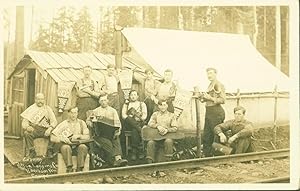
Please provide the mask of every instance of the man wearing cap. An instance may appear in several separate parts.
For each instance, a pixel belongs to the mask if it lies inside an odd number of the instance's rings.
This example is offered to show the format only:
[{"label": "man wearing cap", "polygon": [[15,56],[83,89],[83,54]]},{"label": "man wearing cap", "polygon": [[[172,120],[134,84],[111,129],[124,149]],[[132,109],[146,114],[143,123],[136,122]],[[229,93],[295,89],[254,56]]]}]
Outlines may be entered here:
[{"label": "man wearing cap", "polygon": [[87,111],[92,110],[99,106],[98,99],[100,94],[99,89],[97,82],[91,79],[92,68],[89,66],[84,66],[83,71],[84,77],[81,79],[76,83],[77,97],[77,101],[76,105],[78,108],[78,118],[83,120],[85,121],[87,117],[86,114]]},{"label": "man wearing cap", "polygon": [[[88,151],[88,146],[82,142],[79,141],[85,141],[90,139],[89,130],[86,124],[83,120],[77,118],[78,114],[78,108],[76,107],[68,110],[68,119],[64,120],[59,124],[57,126],[53,131],[51,137],[51,141],[58,144],[59,151],[61,152],[64,161],[67,167],[67,172],[76,171],[82,171]],[[77,156],[77,169],[73,169],[72,156]]]},{"label": "man wearing cap", "polygon": [[158,100],[166,100],[168,105],[168,111],[172,113],[174,113],[174,109],[173,102],[175,98],[176,90],[177,89],[176,84],[172,81],[173,75],[173,71],[169,69],[168,69],[164,71],[164,79],[163,83],[161,83],[158,89],[158,92],[155,101],[156,105],[158,102]]},{"label": "man wearing cap", "polygon": [[[95,143],[106,151],[106,158],[115,166],[122,166],[127,165],[127,160],[122,159],[122,152],[119,138],[121,131],[121,125],[119,117],[117,112],[115,109],[108,105],[108,95],[101,95],[99,99],[100,107],[94,109],[90,115],[87,120],[87,125],[91,127],[94,135],[93,136]],[[113,162],[110,159],[114,158]]]},{"label": "man wearing cap", "polygon": [[242,153],[251,152],[252,151],[251,142],[251,137],[253,133],[253,127],[251,122],[245,119],[245,115],[246,111],[244,107],[240,106],[238,106],[234,108],[234,118],[233,120],[229,120],[223,123],[217,125],[214,129],[214,130],[216,137],[216,142],[219,142],[223,144],[227,144],[231,146],[233,149],[231,153],[232,154],[238,154]]},{"label": "man wearing cap", "polygon": [[114,108],[117,112],[120,117],[121,110],[120,99],[119,101],[118,86],[119,80],[118,76],[116,72],[115,66],[112,64],[108,64],[106,69],[107,73],[103,75],[103,79],[99,81],[100,92],[102,95],[107,94],[108,101],[108,105]]},{"label": "man wearing cap", "polygon": [[221,105],[225,103],[226,96],[225,91],[223,84],[218,81],[216,76],[218,71],[214,68],[207,68],[206,70],[208,79],[210,83],[208,87],[207,92],[203,93],[200,98],[201,102],[205,102],[206,104],[205,122],[204,126],[203,141],[203,152],[206,158],[212,156],[212,146],[214,139],[214,127],[219,124],[223,122],[225,118],[225,114],[224,110]]},{"label": "man wearing cap", "polygon": [[134,77],[138,82],[142,84],[142,90],[141,92],[145,94],[140,96],[143,97],[145,105],[146,103],[147,109],[147,117],[145,121],[148,123],[152,114],[153,114],[155,107],[155,102],[159,87],[160,87],[161,82],[158,82],[160,81],[154,79],[153,72],[154,71],[150,69],[146,69],[145,72],[146,76],[147,77],[143,78],[136,73],[135,71],[134,76]]},{"label": "man wearing cap", "polygon": [[[35,103],[29,107],[23,112],[21,114],[22,119],[23,117],[22,123],[22,127],[24,131],[25,145],[26,148],[29,152],[29,157],[32,158],[36,156],[36,152],[35,151],[33,142],[35,138],[43,138],[41,137],[49,138],[50,135],[52,131],[57,124],[57,121],[52,109],[49,106],[45,105],[45,99],[44,94],[40,93],[37,93],[35,99]],[[48,156],[51,156],[53,152],[53,144],[49,143],[48,146]]]}]

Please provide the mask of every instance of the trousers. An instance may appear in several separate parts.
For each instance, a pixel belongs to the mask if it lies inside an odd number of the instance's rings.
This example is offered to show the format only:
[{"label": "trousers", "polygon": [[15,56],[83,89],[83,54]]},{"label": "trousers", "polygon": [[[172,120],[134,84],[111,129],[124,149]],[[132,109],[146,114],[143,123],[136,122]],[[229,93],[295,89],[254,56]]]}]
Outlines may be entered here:
[{"label": "trousers", "polygon": [[88,153],[88,148],[85,144],[75,145],[62,144],[60,148],[60,151],[63,157],[65,163],[67,167],[73,166],[72,161],[72,156],[77,156],[77,167],[82,168],[84,167],[85,160]]},{"label": "trousers", "polygon": [[221,105],[217,105],[213,106],[208,106],[206,107],[205,120],[203,136],[203,152],[206,157],[209,157],[213,155],[212,142],[213,144],[214,138],[214,130],[215,126],[219,124],[224,122],[225,117],[225,113],[224,110]]},{"label": "trousers", "polygon": [[168,162],[169,160],[170,162],[173,152],[173,140],[171,139],[165,139],[163,140],[156,141],[152,140],[148,141],[147,146],[147,154],[146,158],[151,159],[153,161],[155,161],[156,155],[157,154],[155,154],[158,147],[163,145],[164,147],[164,154]]},{"label": "trousers", "polygon": [[[37,127],[34,127],[34,131],[30,132],[26,131],[24,132],[25,144],[26,150],[27,148],[30,152],[30,150],[34,150],[34,142],[33,144],[34,139],[39,138],[50,138],[44,136],[45,132],[48,129],[39,126],[35,126]],[[48,147],[48,149],[53,149],[53,143],[49,142]]]}]

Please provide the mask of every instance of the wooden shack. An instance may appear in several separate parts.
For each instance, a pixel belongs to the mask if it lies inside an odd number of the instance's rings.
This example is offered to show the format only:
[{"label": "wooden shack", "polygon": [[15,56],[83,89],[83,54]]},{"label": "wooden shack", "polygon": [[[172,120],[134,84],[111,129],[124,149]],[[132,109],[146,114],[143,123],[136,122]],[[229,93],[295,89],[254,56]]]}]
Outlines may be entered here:
[{"label": "wooden shack", "polygon": [[[115,63],[115,59],[114,55],[105,55],[101,53],[68,53],[48,52],[26,51],[25,55],[19,62],[14,70],[8,77],[9,98],[8,103],[9,108],[8,121],[8,134],[15,136],[22,136],[23,132],[21,126],[21,121],[20,114],[29,106],[34,103],[35,95],[36,93],[40,92],[44,93],[46,100],[46,104],[52,108],[59,122],[66,118],[66,112],[60,113],[58,111],[58,103],[57,90],[59,82],[75,82],[83,77],[82,67],[89,64],[93,70],[92,77],[95,81],[99,81],[105,72],[106,66]],[[145,69],[145,65],[136,62],[129,58],[123,57],[122,60],[122,67],[130,69],[135,68],[138,73],[142,74]],[[74,87],[71,93],[71,95],[65,107],[65,110],[76,103],[76,92]],[[133,81],[133,89],[140,90],[140,86],[137,81]],[[121,103],[125,99],[121,96]],[[124,95],[121,92],[120,95]]]}]

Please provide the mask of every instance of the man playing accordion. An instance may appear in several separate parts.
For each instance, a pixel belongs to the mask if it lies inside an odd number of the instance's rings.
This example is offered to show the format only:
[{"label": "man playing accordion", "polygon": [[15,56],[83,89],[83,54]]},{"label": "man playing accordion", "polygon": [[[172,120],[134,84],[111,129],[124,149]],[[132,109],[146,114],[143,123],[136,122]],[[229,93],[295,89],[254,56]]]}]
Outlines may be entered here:
[{"label": "man playing accordion", "polygon": [[[122,166],[127,165],[127,160],[121,158],[122,153],[119,136],[121,132],[121,123],[117,112],[115,109],[108,105],[108,100],[107,95],[101,95],[99,99],[100,107],[93,110],[91,114],[87,119],[87,125],[92,128],[93,136],[96,145],[103,149],[106,153],[105,152],[106,159],[114,165],[112,166]],[[114,160],[111,159],[114,158]]]}]

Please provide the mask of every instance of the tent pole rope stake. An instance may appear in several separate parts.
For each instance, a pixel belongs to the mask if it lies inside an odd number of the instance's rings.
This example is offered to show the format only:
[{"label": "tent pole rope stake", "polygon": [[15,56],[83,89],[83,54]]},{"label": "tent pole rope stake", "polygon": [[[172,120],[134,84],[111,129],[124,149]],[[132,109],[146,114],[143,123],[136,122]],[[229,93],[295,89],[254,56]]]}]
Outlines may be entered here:
[{"label": "tent pole rope stake", "polygon": [[[274,100],[275,98],[274,105],[274,119],[273,134],[273,142],[275,145],[276,146],[277,146],[277,110],[278,100],[278,96],[277,85],[275,85],[274,92]],[[276,149],[276,147],[274,148]]]},{"label": "tent pole rope stake", "polygon": [[200,92],[198,87],[194,87],[194,95],[193,97],[195,98],[196,114],[196,119],[197,135],[197,154],[198,158],[201,158],[201,132],[200,115],[200,99],[199,101]]}]

